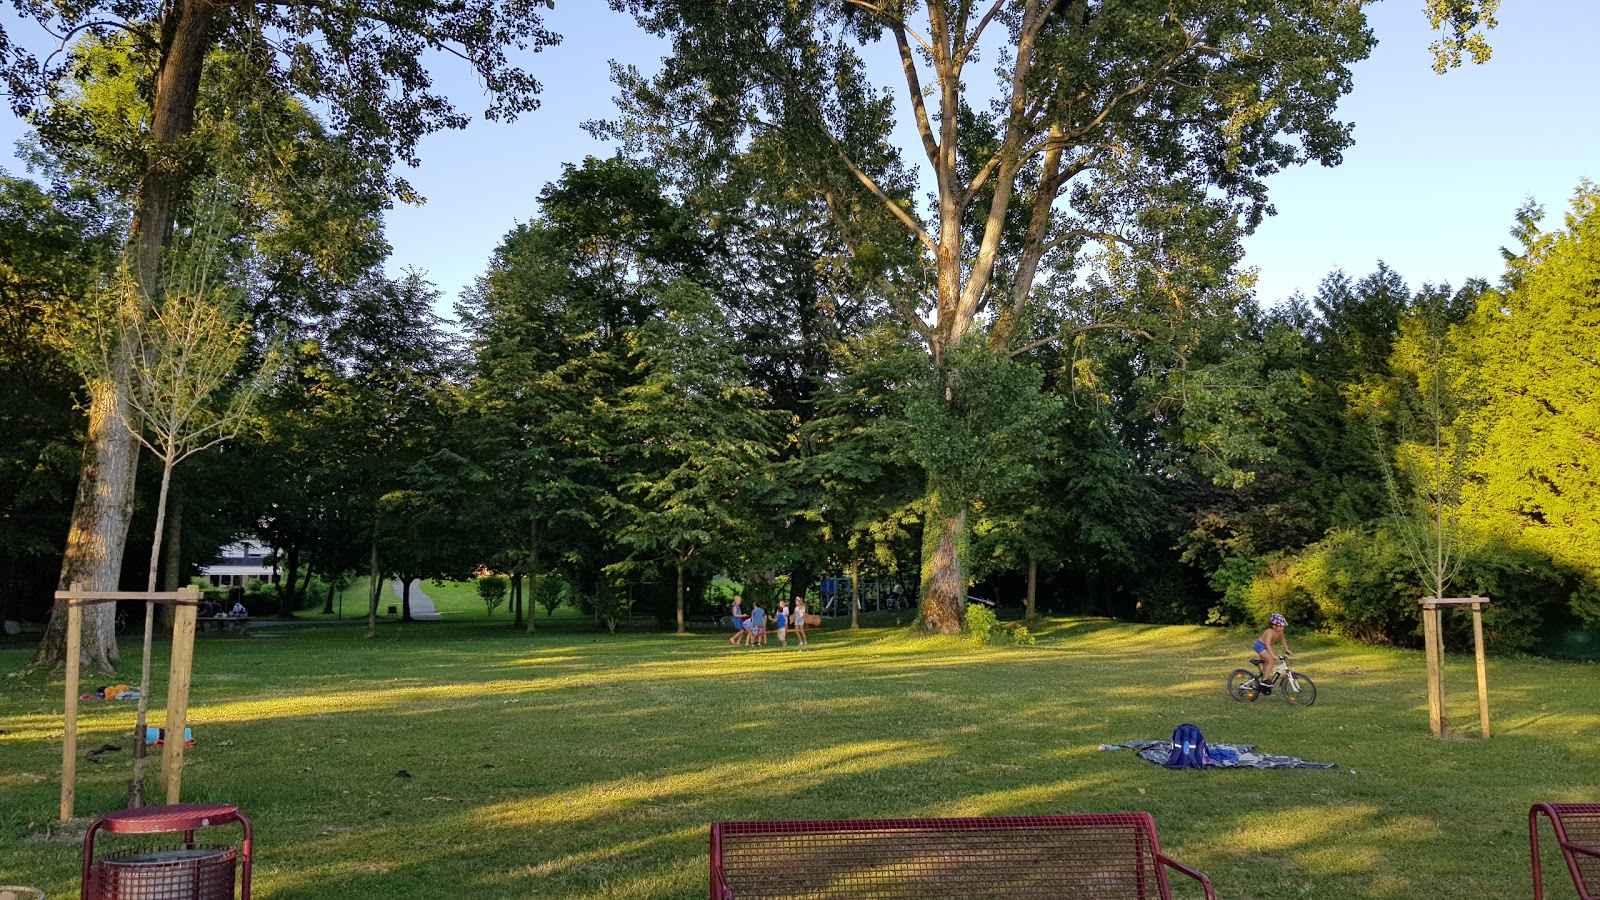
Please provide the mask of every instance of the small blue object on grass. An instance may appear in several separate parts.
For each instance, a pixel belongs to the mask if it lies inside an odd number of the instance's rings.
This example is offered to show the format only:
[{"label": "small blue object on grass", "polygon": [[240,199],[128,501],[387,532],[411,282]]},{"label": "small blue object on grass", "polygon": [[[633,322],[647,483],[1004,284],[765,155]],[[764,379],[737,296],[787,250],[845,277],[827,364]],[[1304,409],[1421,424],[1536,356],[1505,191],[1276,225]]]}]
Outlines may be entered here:
[{"label": "small blue object on grass", "polygon": [[[146,727],[146,746],[161,746],[164,741],[164,735],[165,729],[156,727]],[[185,727],[184,732],[184,747],[190,747],[195,746],[191,728]]]}]

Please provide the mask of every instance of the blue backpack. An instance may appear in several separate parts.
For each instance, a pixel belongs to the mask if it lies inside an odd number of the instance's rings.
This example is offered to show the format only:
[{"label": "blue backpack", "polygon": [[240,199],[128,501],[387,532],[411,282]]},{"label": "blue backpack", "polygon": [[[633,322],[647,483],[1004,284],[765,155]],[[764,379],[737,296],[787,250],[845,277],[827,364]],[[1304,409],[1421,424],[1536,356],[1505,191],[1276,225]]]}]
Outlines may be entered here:
[{"label": "blue backpack", "polygon": [[1206,743],[1199,728],[1192,724],[1182,724],[1173,732],[1172,745],[1167,761],[1163,764],[1169,769],[1182,768],[1195,768],[1202,769],[1206,767],[1210,758]]}]

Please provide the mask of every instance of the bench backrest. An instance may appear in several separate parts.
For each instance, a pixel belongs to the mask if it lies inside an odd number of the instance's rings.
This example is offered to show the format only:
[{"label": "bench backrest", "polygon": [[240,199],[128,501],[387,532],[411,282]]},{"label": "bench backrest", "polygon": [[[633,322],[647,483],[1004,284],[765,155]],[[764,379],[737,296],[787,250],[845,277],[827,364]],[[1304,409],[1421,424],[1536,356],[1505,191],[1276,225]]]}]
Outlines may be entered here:
[{"label": "bench backrest", "polygon": [[1102,900],[1146,900],[1168,896],[1165,874],[1157,864],[1159,850],[1153,820],[1147,812],[1039,816],[791,822],[725,822],[712,825],[711,886],[715,900],[752,900],[756,898],[831,898],[871,897],[880,900],[938,897],[1050,898],[1081,897]]}]

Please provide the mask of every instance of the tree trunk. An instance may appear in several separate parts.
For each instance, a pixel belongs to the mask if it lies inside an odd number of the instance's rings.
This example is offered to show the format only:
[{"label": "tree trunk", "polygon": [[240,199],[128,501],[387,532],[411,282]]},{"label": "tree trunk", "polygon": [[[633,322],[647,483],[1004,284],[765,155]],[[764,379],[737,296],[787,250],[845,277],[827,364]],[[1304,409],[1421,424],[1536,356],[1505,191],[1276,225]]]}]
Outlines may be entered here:
[{"label": "tree trunk", "polygon": [[330,615],[334,614],[334,597],[335,589],[333,583],[329,582],[326,594],[325,604],[321,614],[326,615]]},{"label": "tree trunk", "polygon": [[[89,412],[88,433],[58,589],[67,590],[75,582],[90,591],[118,590],[127,533],[131,519],[139,446],[123,423],[128,412],[122,388],[111,384],[94,385]],[[115,604],[93,604],[82,607],[82,667],[111,675],[120,659],[115,636]],[[65,664],[67,614],[64,605],[56,604],[33,664],[53,668]],[[127,361],[118,363],[125,374]]]},{"label": "tree trunk", "polygon": [[514,619],[512,623],[513,628],[523,626],[523,600],[521,578],[520,573],[513,573],[509,579],[510,585],[509,602]]},{"label": "tree trunk", "polygon": [[295,586],[300,567],[299,563],[300,547],[298,543],[292,543],[286,548],[285,573],[277,585],[280,598],[279,618],[293,618],[296,606],[295,599]]},{"label": "tree trunk", "polygon": [[541,534],[537,518],[530,517],[529,569],[528,574],[529,580],[528,593],[530,614],[527,618],[527,626],[526,633],[530,635],[536,633],[536,615],[532,614],[532,606],[538,602],[538,579],[540,571],[540,563],[539,558],[540,552]]},{"label": "tree trunk", "polygon": [[859,610],[859,557],[853,557],[851,561],[851,579],[852,583],[851,600],[851,621],[850,628],[854,630],[859,628],[858,614]]},{"label": "tree trunk", "polygon": [[687,634],[685,624],[684,572],[683,560],[679,559],[676,568],[677,577],[676,596],[676,634]]},{"label": "tree trunk", "polygon": [[947,504],[936,490],[930,492],[928,517],[924,532],[921,595],[917,623],[924,631],[941,634],[957,634],[965,629],[966,586],[965,577],[969,540],[966,529],[967,511],[965,505]]},{"label": "tree trunk", "polygon": [[410,592],[413,582],[417,580],[415,576],[406,577],[402,575],[401,582],[401,622],[409,622],[413,621],[410,606]]},{"label": "tree trunk", "polygon": [[1029,563],[1025,618],[1031,621],[1036,617],[1036,594],[1038,569],[1036,560],[1030,558]]},{"label": "tree trunk", "polygon": [[[128,797],[128,808],[142,807],[144,796],[143,769],[147,754],[146,729],[151,676],[151,661],[156,604],[147,599],[143,635],[141,673],[134,734],[132,768]],[[168,444],[164,460],[147,579],[147,590],[153,593],[156,589],[168,498],[176,450]]]},{"label": "tree trunk", "polygon": [[[161,586],[162,591],[175,592],[183,585],[182,544],[182,522],[185,504],[182,492],[175,483],[168,502],[170,511],[165,529],[166,545],[161,558],[165,561]],[[162,605],[157,608],[156,626],[159,634],[166,637],[171,635],[175,608],[168,605]]]},{"label": "tree trunk", "polygon": [[369,630],[366,636],[370,638],[376,638],[376,623],[383,582],[379,566],[379,557],[377,540],[374,536],[370,554],[369,571],[369,607],[368,620]]}]

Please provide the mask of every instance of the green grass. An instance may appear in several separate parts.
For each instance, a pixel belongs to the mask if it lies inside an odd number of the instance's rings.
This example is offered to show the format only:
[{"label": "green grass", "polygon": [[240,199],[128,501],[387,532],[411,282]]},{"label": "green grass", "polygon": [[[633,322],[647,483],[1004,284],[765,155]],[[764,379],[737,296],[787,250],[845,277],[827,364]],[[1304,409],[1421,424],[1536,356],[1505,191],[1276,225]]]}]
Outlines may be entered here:
[{"label": "green grass", "polygon": [[[420,591],[433,601],[438,612],[451,622],[493,622],[509,626],[512,621],[509,598],[490,615],[477,593],[475,582],[435,582],[424,579],[412,583],[413,598]],[[361,576],[350,583],[343,593],[343,619],[364,618],[367,612],[369,579]],[[390,605],[399,606],[401,601],[392,580],[385,583],[379,605],[379,613],[382,617]],[[330,618],[321,615],[322,604],[318,603],[313,608],[300,611],[297,616],[308,621],[325,622]],[[588,619],[581,613],[569,607],[562,607],[555,611],[554,618]],[[542,607],[538,607],[538,625],[542,627],[550,618]]]},{"label": "green grass", "polygon": [[[236,803],[256,824],[257,898],[697,898],[705,896],[708,824],[714,820],[1004,814],[1143,809],[1154,814],[1167,853],[1209,874],[1222,898],[1528,897],[1526,814],[1531,801],[1600,801],[1600,666],[1519,659],[1489,662],[1494,739],[1478,740],[1471,656],[1449,657],[1447,711],[1464,738],[1438,742],[1427,734],[1422,655],[1293,635],[1300,661],[1322,688],[1317,706],[1294,710],[1275,698],[1239,705],[1223,694],[1223,676],[1246,659],[1249,637],[1196,627],[1151,627],[1090,620],[1045,620],[1036,647],[980,647],[912,638],[893,628],[815,630],[810,651],[732,648],[724,635],[601,634],[569,611],[532,638],[511,629],[503,610],[489,620],[479,616],[418,624],[380,623],[378,639],[364,640],[362,622],[258,628],[250,638],[203,638],[198,646],[191,721],[197,738],[184,779],[185,801]],[[0,883],[33,884],[60,898],[76,892],[80,844],[35,841],[58,810],[62,683],[36,675],[0,681]],[[1097,744],[1168,736],[1180,722],[1197,722],[1209,738],[1340,764],[1334,770],[1168,771]],[[79,766],[78,813],[87,816],[122,807],[129,765],[123,751]],[[132,705],[85,704],[79,745],[128,744]],[[17,670],[27,650],[0,648],[0,671]],[[1548,873],[1552,897],[1571,896],[1560,866]]]}]

